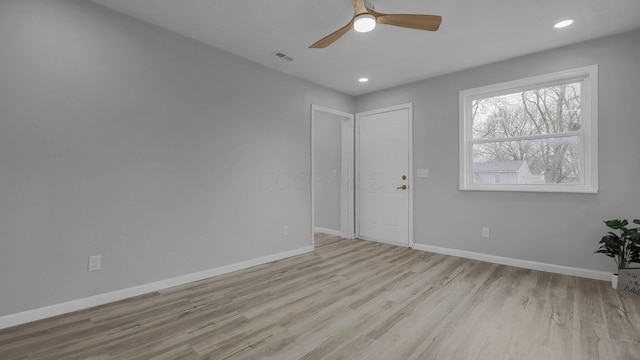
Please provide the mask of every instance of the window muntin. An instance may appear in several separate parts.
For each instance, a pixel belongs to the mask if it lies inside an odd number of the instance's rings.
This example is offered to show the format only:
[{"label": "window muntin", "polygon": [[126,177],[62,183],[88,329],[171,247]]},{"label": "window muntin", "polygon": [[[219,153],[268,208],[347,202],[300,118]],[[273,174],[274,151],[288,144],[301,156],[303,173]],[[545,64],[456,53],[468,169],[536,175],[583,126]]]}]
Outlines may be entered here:
[{"label": "window muntin", "polygon": [[597,192],[597,66],[583,68],[479,88],[462,91],[460,95],[461,147],[461,170],[460,189],[465,190],[549,191],[576,192]]}]

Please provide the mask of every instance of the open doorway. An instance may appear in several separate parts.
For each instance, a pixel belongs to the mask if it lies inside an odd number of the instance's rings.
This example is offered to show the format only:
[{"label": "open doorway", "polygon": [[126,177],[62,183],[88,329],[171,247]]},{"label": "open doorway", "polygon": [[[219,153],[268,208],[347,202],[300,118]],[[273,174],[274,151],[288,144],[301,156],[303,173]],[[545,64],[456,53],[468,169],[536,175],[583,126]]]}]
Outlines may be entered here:
[{"label": "open doorway", "polygon": [[312,104],[311,129],[311,151],[312,219],[312,242],[315,246],[315,232],[328,234],[350,239],[354,237],[354,178],[353,174],[354,158],[354,115]]}]

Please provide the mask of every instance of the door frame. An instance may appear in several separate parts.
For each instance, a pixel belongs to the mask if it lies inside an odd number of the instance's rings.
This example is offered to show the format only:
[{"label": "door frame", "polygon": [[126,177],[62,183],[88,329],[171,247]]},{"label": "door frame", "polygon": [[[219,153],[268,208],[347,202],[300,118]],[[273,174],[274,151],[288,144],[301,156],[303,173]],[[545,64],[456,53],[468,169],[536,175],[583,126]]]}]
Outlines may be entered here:
[{"label": "door frame", "polygon": [[[354,114],[344,112],[323,106],[311,104],[311,166],[310,170],[311,196],[311,245],[315,247],[315,184],[314,176],[315,156],[314,124],[316,120],[315,116],[316,112],[322,112],[342,117],[347,120],[342,123],[341,130],[341,200],[341,223],[340,236],[344,238],[351,239],[355,238],[355,190],[354,179],[355,141],[354,137],[355,129],[355,118]],[[346,187],[347,192],[343,191]]]},{"label": "door frame", "polygon": [[[355,165],[356,169],[355,174],[355,197],[354,201],[355,207],[355,237],[359,237],[360,233],[360,218],[359,203],[358,199],[359,195],[359,179],[360,175],[358,170],[359,154],[359,128],[361,121],[361,117],[376,114],[399,110],[408,110],[408,114],[409,120],[407,145],[409,149],[408,154],[408,183],[407,181],[408,191],[408,248],[414,248],[413,235],[413,163],[413,102],[403,104],[357,113],[355,117]],[[396,242],[392,245],[398,245]]]}]

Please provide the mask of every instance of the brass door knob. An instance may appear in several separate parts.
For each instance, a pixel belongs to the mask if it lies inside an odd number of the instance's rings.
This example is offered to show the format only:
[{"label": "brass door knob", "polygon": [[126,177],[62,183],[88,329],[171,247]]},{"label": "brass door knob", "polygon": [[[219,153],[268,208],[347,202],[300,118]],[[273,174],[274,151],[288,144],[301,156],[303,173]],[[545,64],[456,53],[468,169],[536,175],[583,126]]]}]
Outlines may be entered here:
[{"label": "brass door knob", "polygon": [[402,185],[402,186],[395,188],[397,189],[406,190],[407,188],[407,186],[406,185]]}]

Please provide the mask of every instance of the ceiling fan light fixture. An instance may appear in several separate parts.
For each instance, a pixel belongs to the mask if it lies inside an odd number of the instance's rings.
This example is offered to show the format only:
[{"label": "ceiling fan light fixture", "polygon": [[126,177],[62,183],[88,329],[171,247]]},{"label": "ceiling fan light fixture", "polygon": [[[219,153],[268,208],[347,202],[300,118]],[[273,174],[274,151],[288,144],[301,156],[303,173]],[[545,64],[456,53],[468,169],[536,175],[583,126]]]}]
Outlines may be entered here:
[{"label": "ceiling fan light fixture", "polygon": [[360,32],[367,32],[371,31],[375,28],[376,24],[376,19],[373,15],[369,14],[361,14],[356,17],[354,21],[353,27],[355,31]]}]

